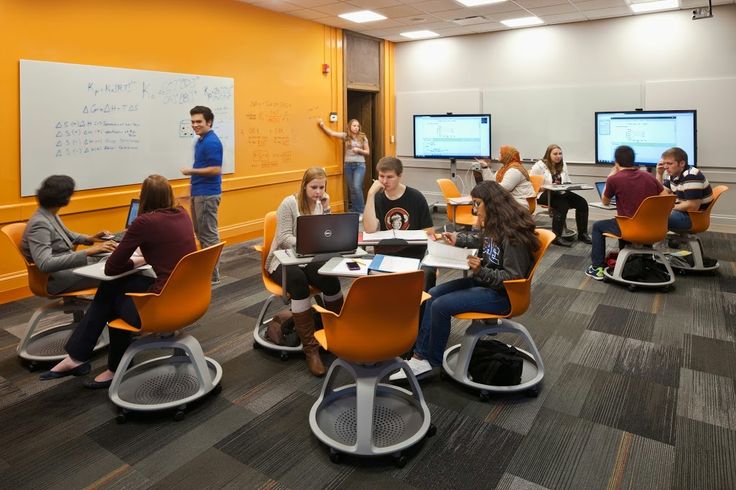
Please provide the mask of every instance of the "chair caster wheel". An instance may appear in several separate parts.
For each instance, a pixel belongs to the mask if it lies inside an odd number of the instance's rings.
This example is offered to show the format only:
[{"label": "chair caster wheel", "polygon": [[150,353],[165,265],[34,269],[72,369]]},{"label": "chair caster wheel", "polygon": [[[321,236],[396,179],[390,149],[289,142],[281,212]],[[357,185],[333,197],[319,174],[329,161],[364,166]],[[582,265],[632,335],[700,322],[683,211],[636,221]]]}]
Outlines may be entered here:
[{"label": "chair caster wheel", "polygon": [[536,386],[535,385],[534,387],[530,388],[526,390],[525,394],[527,397],[534,398],[538,397],[540,389]]},{"label": "chair caster wheel", "polygon": [[489,401],[491,397],[489,392],[485,391],[481,391],[479,395],[479,397],[480,401],[485,402]]},{"label": "chair caster wheel", "polygon": [[631,292],[635,292],[637,290],[637,286],[633,285],[628,285],[628,290]]},{"label": "chair caster wheel", "polygon": [[179,408],[174,414],[173,419],[174,421],[179,422],[185,419],[186,415],[185,409],[183,408]]},{"label": "chair caster wheel", "polygon": [[434,424],[430,424],[430,425],[427,432],[427,437],[432,437],[436,435],[437,429],[435,425]]},{"label": "chair caster wheel", "polygon": [[671,285],[668,285],[661,288],[661,292],[666,293],[670,292],[673,289]]},{"label": "chair caster wheel", "polygon": [[400,453],[394,457],[394,465],[398,468],[404,468],[408,460],[407,457]]},{"label": "chair caster wheel", "polygon": [[281,361],[286,361],[289,359],[289,355],[287,352],[283,351],[281,351],[279,357]]},{"label": "chair caster wheel", "polygon": [[126,423],[127,421],[127,411],[123,410],[121,410],[116,417],[116,423],[121,425]]},{"label": "chair caster wheel", "polygon": [[213,388],[211,392],[214,396],[216,396],[220,394],[222,390],[222,384],[220,383]]},{"label": "chair caster wheel", "polygon": [[34,372],[38,370],[38,364],[34,362],[30,362],[27,364],[27,368],[29,372]]},{"label": "chair caster wheel", "polygon": [[255,341],[254,340],[252,345],[254,350],[257,350],[261,348],[261,345],[257,342]]},{"label": "chair caster wheel", "polygon": [[330,455],[329,457],[331,462],[335,464],[340,464],[342,459],[342,455],[334,449],[330,449]]}]

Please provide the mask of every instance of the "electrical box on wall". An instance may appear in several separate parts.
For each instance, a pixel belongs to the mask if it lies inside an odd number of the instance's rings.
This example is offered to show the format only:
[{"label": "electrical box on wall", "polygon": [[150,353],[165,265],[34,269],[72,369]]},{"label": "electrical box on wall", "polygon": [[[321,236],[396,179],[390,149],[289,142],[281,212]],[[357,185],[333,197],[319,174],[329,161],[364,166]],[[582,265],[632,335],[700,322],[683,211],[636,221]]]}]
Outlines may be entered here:
[{"label": "electrical box on wall", "polygon": [[330,123],[331,122],[337,122],[338,118],[338,116],[336,112],[331,112],[329,116]]}]

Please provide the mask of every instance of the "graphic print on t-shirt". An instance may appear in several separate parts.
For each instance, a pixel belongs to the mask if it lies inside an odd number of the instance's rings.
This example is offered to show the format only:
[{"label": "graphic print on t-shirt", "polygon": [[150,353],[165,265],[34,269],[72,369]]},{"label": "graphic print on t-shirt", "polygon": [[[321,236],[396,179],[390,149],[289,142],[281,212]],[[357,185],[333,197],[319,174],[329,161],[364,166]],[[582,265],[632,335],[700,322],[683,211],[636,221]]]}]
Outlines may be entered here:
[{"label": "graphic print on t-shirt", "polygon": [[500,266],[500,247],[494,244],[493,240],[488,237],[485,241],[483,249],[483,253],[488,259],[491,263],[495,265]]},{"label": "graphic print on t-shirt", "polygon": [[389,230],[405,230],[409,229],[410,223],[410,217],[408,212],[404,208],[398,207],[394,207],[387,212],[384,217],[386,229]]}]

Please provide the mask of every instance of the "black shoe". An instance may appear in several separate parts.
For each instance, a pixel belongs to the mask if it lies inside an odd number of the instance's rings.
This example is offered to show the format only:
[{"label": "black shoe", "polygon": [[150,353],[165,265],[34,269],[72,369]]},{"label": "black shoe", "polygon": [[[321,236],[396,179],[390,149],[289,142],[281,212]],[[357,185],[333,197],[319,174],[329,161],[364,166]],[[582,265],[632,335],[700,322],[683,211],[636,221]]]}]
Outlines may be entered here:
[{"label": "black shoe", "polygon": [[91,367],[89,362],[84,362],[76,367],[68,370],[55,372],[53,371],[48,371],[40,374],[39,379],[42,380],[49,380],[61,378],[69,376],[80,376],[88,374],[90,371]]},{"label": "black shoe", "polygon": [[584,243],[588,244],[592,244],[592,239],[590,235],[586,233],[581,233],[579,234],[578,235],[578,240]]},{"label": "black shoe", "polygon": [[96,390],[99,389],[107,389],[111,386],[112,378],[105,381],[87,380],[83,382],[83,386],[88,389]]},{"label": "black shoe", "polygon": [[564,238],[558,237],[557,237],[551,242],[554,244],[560,246],[567,247],[571,247],[572,245],[574,243]]}]

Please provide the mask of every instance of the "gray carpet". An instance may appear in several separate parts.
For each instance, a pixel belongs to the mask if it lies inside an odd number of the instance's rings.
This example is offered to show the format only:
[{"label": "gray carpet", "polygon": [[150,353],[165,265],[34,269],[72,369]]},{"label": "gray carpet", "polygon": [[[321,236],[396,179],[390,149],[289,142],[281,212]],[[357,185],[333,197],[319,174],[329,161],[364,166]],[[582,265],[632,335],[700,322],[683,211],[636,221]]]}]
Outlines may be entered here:
[{"label": "gray carpet", "polygon": [[[322,383],[308,374],[300,356],[284,361],[252,346],[252,328],[266,293],[261,283],[259,258],[247,243],[226,248],[222,261],[223,284],[215,289],[208,315],[188,329],[223,367],[222,392],[191,406],[184,421],[173,422],[171,412],[133,416],[125,426],[115,423],[116,410],[104,391],[85,391],[79,379],[39,382],[37,373],[29,373],[16,358],[15,348],[34,309],[46,302],[35,297],[0,306],[0,483],[3,488],[363,488],[636,489],[672,488],[736,489],[736,242],[730,234],[706,233],[704,249],[722,264],[716,275],[678,275],[673,292],[632,291],[588,278],[583,273],[589,262],[589,246],[577,242],[573,248],[551,247],[537,273],[530,310],[518,320],[529,328],[545,360],[546,375],[537,399],[521,395],[497,396],[483,403],[474,392],[435,376],[422,384],[438,434],[408,451],[408,464],[400,470],[385,459],[346,458],[340,466],[330,462],[328,449],[311,434],[307,418]],[[467,322],[454,322],[450,343],[458,343]],[[93,374],[105,368],[105,354],[94,357]]]}]

